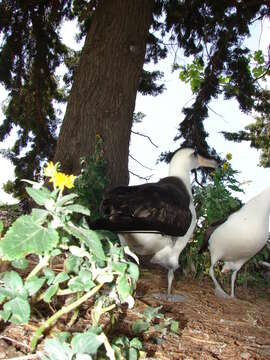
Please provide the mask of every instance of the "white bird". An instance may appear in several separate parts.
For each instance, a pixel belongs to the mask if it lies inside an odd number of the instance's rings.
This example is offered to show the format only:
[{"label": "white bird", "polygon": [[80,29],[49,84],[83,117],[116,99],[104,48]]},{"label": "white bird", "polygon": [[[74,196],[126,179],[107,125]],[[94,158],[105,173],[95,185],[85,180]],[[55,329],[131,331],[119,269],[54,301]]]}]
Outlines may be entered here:
[{"label": "white bird", "polygon": [[[269,225],[270,199],[270,186],[250,200],[239,210],[228,217],[227,220],[217,227],[213,228],[212,232],[208,232],[201,249],[208,247],[211,255],[211,265],[209,273],[214,283],[216,295],[225,298],[234,298],[234,287],[237,273],[245,263],[262,249],[266,244],[268,239]],[[224,261],[222,272],[232,271],[231,280],[231,295],[226,294],[214,276],[214,266],[220,260]]]},{"label": "white bird", "polygon": [[139,255],[151,255],[151,262],[162,266],[168,269],[168,295],[171,294],[171,288],[175,270],[179,267],[178,257],[187,244],[193,233],[196,223],[196,215],[192,196],[190,180],[190,171],[201,166],[214,168],[217,167],[217,162],[213,159],[207,159],[200,155],[193,148],[182,148],[175,152],[170,162],[169,169],[169,176],[155,183],[147,183],[142,185],[117,187],[109,191],[105,196],[101,206],[102,218],[92,224],[91,228],[96,229],[107,229],[120,233],[120,240],[123,245],[128,245],[130,249]]}]

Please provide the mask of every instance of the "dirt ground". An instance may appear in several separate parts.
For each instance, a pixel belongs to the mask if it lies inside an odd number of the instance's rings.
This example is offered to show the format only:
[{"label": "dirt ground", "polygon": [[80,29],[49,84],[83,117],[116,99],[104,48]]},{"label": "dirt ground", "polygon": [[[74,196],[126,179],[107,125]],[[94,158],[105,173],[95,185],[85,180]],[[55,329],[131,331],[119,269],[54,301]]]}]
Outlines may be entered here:
[{"label": "dirt ground", "polygon": [[[222,300],[215,297],[211,282],[207,279],[202,282],[195,280],[181,279],[174,283],[174,293],[184,295],[185,300],[175,303],[157,300],[151,296],[151,293],[162,291],[166,292],[167,276],[163,270],[148,271],[142,274],[138,285],[135,306],[132,310],[125,309],[120,313],[113,332],[134,337],[130,332],[131,325],[138,318],[137,313],[142,312],[148,306],[164,306],[160,311],[166,316],[179,321],[179,328],[178,335],[168,331],[162,338],[159,333],[145,333],[141,338],[146,355],[146,359],[169,360],[192,359],[230,359],[265,360],[270,359],[270,289],[265,290],[253,288],[244,289],[238,286],[236,290],[237,299],[229,300]],[[29,356],[29,345],[31,337],[38,326],[38,322],[34,320],[29,324],[22,326],[7,325],[0,322],[0,359],[39,359],[38,354]],[[81,316],[69,331],[82,331],[89,324],[90,316],[87,310],[88,304],[82,311]],[[57,324],[50,332],[67,330],[65,326],[67,319],[63,319],[62,324]],[[43,343],[41,342],[38,349],[41,350]]]}]

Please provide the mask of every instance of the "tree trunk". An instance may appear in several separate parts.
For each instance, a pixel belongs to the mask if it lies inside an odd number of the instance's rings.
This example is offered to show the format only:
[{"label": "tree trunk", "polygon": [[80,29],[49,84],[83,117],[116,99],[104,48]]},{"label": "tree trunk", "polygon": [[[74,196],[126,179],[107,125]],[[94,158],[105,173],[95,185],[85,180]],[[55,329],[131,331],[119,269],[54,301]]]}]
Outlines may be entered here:
[{"label": "tree trunk", "polygon": [[75,77],[58,141],[54,160],[60,162],[62,170],[75,174],[80,173],[80,158],[93,153],[96,135],[100,135],[104,141],[104,155],[107,162],[108,176],[111,186],[128,184],[129,179],[128,168],[128,159],[130,135],[133,114],[139,77],[143,66],[146,47],[146,42],[152,17],[153,0],[100,0],[92,19]]}]

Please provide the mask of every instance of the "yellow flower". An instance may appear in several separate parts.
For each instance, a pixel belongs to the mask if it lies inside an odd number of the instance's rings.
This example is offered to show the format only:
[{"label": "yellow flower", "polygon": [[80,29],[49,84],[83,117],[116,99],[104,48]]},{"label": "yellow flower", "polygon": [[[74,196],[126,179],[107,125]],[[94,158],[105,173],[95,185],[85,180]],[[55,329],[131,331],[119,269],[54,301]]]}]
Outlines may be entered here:
[{"label": "yellow flower", "polygon": [[74,187],[74,183],[75,177],[74,175],[67,175],[61,172],[56,172],[52,181],[53,182],[55,187],[58,187],[62,192],[64,189],[64,187],[70,189]]},{"label": "yellow flower", "polygon": [[51,161],[47,163],[45,168],[44,169],[44,175],[49,177],[53,178],[59,167],[59,163],[53,164],[53,162]]},{"label": "yellow flower", "polygon": [[227,153],[226,156],[226,158],[229,162],[232,158],[232,154],[231,153]]},{"label": "yellow flower", "polygon": [[225,162],[223,165],[223,170],[226,171],[228,170],[229,166],[228,162]]}]

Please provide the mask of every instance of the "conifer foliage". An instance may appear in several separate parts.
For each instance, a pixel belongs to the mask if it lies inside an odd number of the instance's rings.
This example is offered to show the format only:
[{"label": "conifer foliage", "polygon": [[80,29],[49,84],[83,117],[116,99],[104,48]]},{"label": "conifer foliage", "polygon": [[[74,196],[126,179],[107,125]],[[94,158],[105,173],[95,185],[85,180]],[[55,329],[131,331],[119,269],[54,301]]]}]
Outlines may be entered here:
[{"label": "conifer foliage", "polygon": [[[56,104],[67,102],[67,91],[61,87],[56,72],[58,66],[64,63],[68,66],[64,79],[68,85],[74,85],[76,89],[80,89],[80,76],[76,77],[77,62],[87,64],[81,57],[88,57],[91,52],[75,53],[61,42],[60,28],[63,21],[76,18],[80,26],[78,37],[91,36],[91,27],[96,22],[102,24],[102,17],[108,14],[106,6],[111,0],[67,0],[63,1],[1,0],[0,5],[0,81],[9,92],[9,100],[5,107],[5,118],[0,128],[0,141],[5,140],[16,125],[18,137],[13,147],[4,153],[14,163],[16,178],[37,178],[42,161],[52,159],[56,149],[57,137],[57,129],[62,119],[57,110]],[[243,45],[243,40],[250,35],[250,25],[256,21],[270,15],[268,0],[205,0],[142,0],[138,1],[128,0],[135,6],[140,6],[141,10],[151,4],[152,14],[150,23],[145,26],[145,39],[135,39],[137,43],[130,42],[129,49],[135,60],[139,59],[136,52],[140,45],[145,47],[144,64],[151,62],[157,63],[168,55],[167,44],[174,42],[183,50],[186,57],[201,65],[200,78],[193,81],[195,85],[195,101],[191,106],[183,109],[185,117],[179,126],[175,140],[196,147],[202,152],[210,152],[207,142],[207,135],[202,121],[208,117],[208,103],[223,92],[225,98],[236,98],[242,111],[246,113],[255,110],[262,114],[268,114],[269,93],[265,90],[261,89],[257,81],[258,76],[250,68],[250,50]],[[145,94],[158,95],[165,89],[161,82],[162,74],[159,70],[152,73],[145,70],[141,65],[140,75],[133,81],[137,83],[137,90]],[[79,157],[83,155],[88,156],[91,149],[85,145],[85,155],[64,146],[65,156],[60,158],[63,168],[78,174]],[[111,133],[120,132],[119,113],[109,115],[108,123],[102,130]],[[106,143],[106,135],[99,129],[89,134],[88,141],[95,143],[95,134],[99,133],[105,140],[105,159],[113,151]],[[112,79],[108,78],[100,84],[103,93],[107,93]],[[120,10],[126,6],[126,0],[118,0],[113,3]],[[20,195],[20,184],[17,179],[11,190]],[[129,112],[123,121],[127,121],[131,130],[133,115]],[[265,75],[269,74],[269,59],[264,58]],[[95,114],[105,107],[102,103],[96,105]],[[131,93],[131,107],[134,107],[136,94]],[[68,136],[64,129],[60,134],[59,141]],[[125,142],[122,151],[127,154],[129,141]],[[117,166],[110,170],[109,176],[118,171]],[[121,94],[129,93],[129,88],[120,89]],[[113,33],[104,31],[107,37],[115,37]],[[128,155],[123,165],[128,168]],[[117,20],[114,16],[108,26]],[[95,84],[91,84],[91,89],[95,88]],[[64,122],[76,120],[64,119]],[[85,133],[85,126],[80,130]],[[101,18],[94,19],[95,14]],[[78,125],[81,120],[76,118]],[[66,158],[70,164],[65,164]],[[118,121],[118,126],[113,125]]]}]

